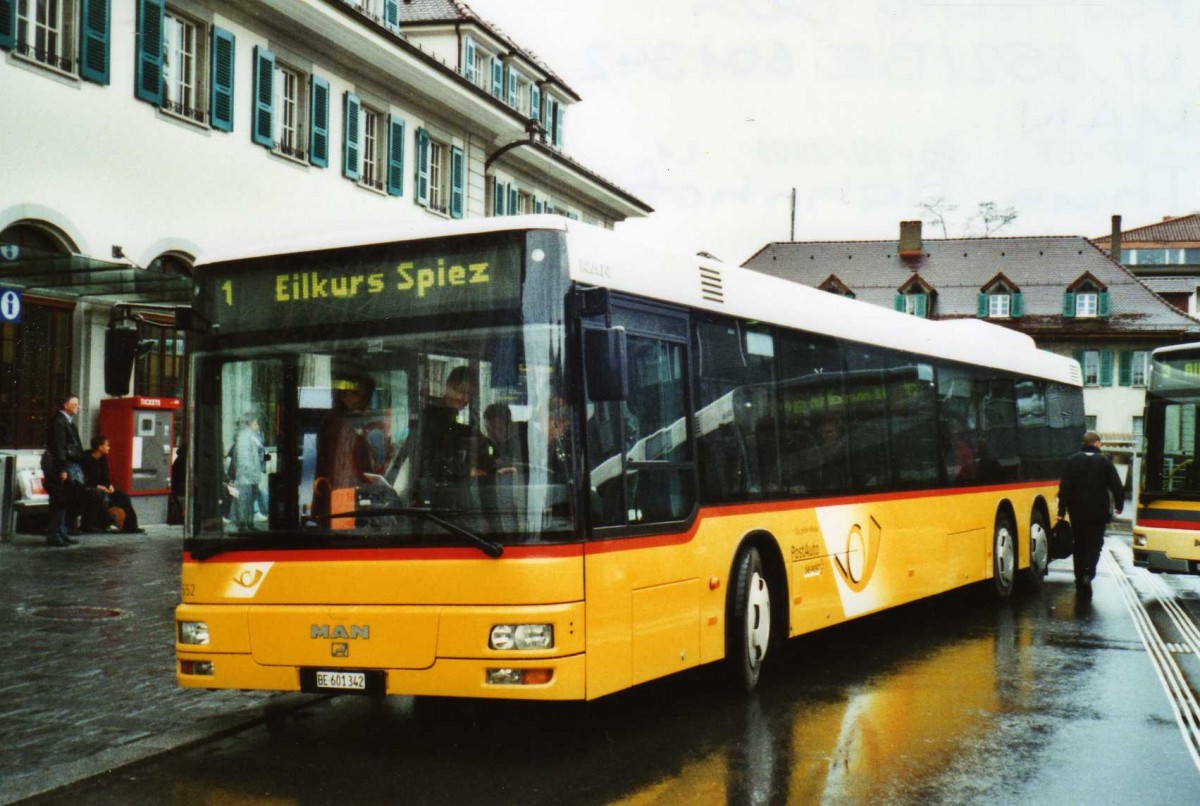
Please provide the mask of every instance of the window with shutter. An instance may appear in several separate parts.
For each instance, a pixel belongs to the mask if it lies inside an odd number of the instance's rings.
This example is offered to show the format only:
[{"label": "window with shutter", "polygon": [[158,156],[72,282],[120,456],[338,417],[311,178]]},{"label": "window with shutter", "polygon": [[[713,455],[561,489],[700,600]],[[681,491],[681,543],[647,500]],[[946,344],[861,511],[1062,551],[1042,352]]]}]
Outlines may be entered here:
[{"label": "window with shutter", "polygon": [[210,105],[210,124],[213,129],[228,132],[233,131],[233,113],[235,35],[215,26],[212,32],[212,55],[210,77],[211,90]]},{"label": "window with shutter", "polygon": [[165,8],[162,0],[138,0],[137,31],[137,49],[135,93],[138,98],[160,107],[163,102],[163,33]]},{"label": "window with shutter", "polygon": [[254,82],[252,139],[256,143],[268,148],[273,148],[275,144],[274,135],[274,89],[275,57],[273,53],[257,45],[254,50]]},{"label": "window with shutter", "polygon": [[82,0],[83,4],[81,15],[82,30],[80,41],[80,74],[83,79],[99,84],[108,85],[109,79],[110,0]]},{"label": "window with shutter", "polygon": [[392,115],[389,119],[388,166],[388,177],[387,190],[389,195],[400,196],[403,192],[403,170],[404,148],[405,124],[403,120]]},{"label": "window with shutter", "polygon": [[343,141],[343,173],[345,177],[356,181],[359,179],[360,151],[360,102],[358,97],[353,93],[346,91],[344,98]]},{"label": "window with shutter", "polygon": [[456,146],[451,149],[451,218],[460,219],[464,217],[465,175],[465,157],[463,149]]},{"label": "window with shutter", "polygon": [[328,167],[330,85],[327,80],[314,76],[311,79],[310,106],[310,118],[311,122],[310,133],[309,160],[311,164],[320,167]]}]

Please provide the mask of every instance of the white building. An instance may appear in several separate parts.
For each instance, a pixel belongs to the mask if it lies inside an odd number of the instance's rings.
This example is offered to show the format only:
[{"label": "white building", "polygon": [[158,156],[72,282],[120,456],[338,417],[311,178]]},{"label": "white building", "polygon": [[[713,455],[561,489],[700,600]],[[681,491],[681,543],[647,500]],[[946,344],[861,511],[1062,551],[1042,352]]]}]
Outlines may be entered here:
[{"label": "white building", "polygon": [[[431,0],[0,0],[0,160],[0,286],[19,290],[24,299],[21,324],[0,323],[0,447],[39,453],[55,396],[79,391],[84,406],[83,437],[87,442],[103,392],[101,338],[112,301],[186,301],[189,267],[205,249],[309,235],[331,228],[394,226],[398,234],[434,219],[549,211],[607,227],[653,212],[646,203],[566,156],[565,110],[581,98],[548,67],[458,1]],[[183,339],[158,331],[158,349],[137,364],[133,392],[153,396],[181,396]]]}]

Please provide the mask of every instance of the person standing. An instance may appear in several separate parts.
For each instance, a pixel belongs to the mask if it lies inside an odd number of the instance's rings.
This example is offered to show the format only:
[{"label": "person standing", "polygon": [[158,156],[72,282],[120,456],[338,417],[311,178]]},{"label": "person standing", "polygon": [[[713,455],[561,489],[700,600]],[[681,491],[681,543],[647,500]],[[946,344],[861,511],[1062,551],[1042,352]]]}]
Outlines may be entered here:
[{"label": "person standing", "polygon": [[1101,453],[1101,439],[1094,431],[1084,433],[1082,449],[1068,458],[1061,476],[1058,497],[1058,519],[1068,515],[1074,536],[1073,560],[1077,595],[1084,599],[1090,599],[1092,595],[1091,583],[1094,578],[1103,543],[1106,526],[1113,514],[1122,512],[1124,501],[1124,490],[1117,472],[1111,460]]},{"label": "person standing", "polygon": [[113,506],[120,509],[124,512],[123,520],[119,525],[125,533],[146,533],[138,525],[138,519],[129,495],[124,491],[115,488],[111,482],[107,457],[111,449],[109,439],[102,435],[98,435],[90,441],[91,451],[83,457],[81,464],[89,493],[96,493],[96,503],[91,514],[92,524],[100,531],[106,531],[113,522],[108,514],[108,509]]},{"label": "person standing", "polygon": [[52,417],[48,426],[46,449],[41,461],[45,485],[49,496],[49,521],[46,542],[47,546],[62,548],[79,542],[70,537],[68,530],[68,511],[77,506],[84,479],[80,463],[83,453],[82,444],[74,421],[80,409],[78,395],[68,394],[60,400],[59,409]]},{"label": "person standing", "polygon": [[236,470],[235,479],[238,495],[236,506],[236,520],[239,528],[246,531],[254,531],[254,511],[263,473],[264,444],[257,415],[247,412],[242,421],[242,426],[236,438],[234,456],[234,461]]}]

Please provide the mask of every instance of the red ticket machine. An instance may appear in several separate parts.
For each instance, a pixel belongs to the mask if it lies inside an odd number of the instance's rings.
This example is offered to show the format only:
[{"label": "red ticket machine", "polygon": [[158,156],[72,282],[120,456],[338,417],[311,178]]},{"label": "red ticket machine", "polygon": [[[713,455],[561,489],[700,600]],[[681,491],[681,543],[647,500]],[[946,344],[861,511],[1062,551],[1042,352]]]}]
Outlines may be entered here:
[{"label": "red ticket machine", "polygon": [[163,511],[162,521],[156,517],[159,506],[149,507],[150,511],[142,516],[142,504],[138,505],[139,516],[148,523],[164,522],[167,497],[170,493],[170,474],[173,454],[176,413],[181,405],[178,398],[133,397],[100,400],[100,432],[109,439],[111,449],[108,460],[111,481],[115,487],[125,490],[132,496],[158,497]]}]

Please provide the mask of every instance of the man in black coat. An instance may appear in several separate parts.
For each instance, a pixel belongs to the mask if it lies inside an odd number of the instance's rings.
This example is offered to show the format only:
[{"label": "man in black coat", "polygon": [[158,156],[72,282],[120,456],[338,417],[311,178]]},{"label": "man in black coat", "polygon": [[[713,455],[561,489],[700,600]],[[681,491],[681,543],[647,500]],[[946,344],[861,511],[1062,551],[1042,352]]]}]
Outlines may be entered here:
[{"label": "man in black coat", "polygon": [[78,396],[69,393],[60,402],[59,409],[52,417],[47,429],[47,445],[42,460],[44,481],[49,497],[49,521],[46,545],[54,547],[64,547],[78,542],[70,537],[67,526],[68,510],[76,506],[83,483],[83,476],[80,464],[83,453],[82,444],[74,421],[79,412],[80,406]]},{"label": "man in black coat", "polygon": [[1089,431],[1084,434],[1082,449],[1067,460],[1061,477],[1058,498],[1058,516],[1060,520],[1068,513],[1074,536],[1074,569],[1077,594],[1087,600],[1092,594],[1091,583],[1094,578],[1103,542],[1105,529],[1114,512],[1123,512],[1124,490],[1114,465],[1100,450],[1101,440],[1095,432]]}]

